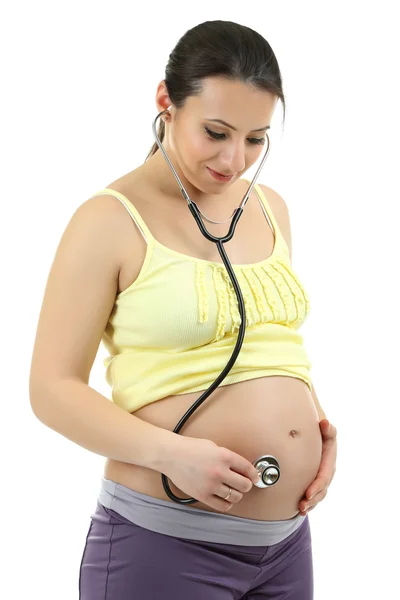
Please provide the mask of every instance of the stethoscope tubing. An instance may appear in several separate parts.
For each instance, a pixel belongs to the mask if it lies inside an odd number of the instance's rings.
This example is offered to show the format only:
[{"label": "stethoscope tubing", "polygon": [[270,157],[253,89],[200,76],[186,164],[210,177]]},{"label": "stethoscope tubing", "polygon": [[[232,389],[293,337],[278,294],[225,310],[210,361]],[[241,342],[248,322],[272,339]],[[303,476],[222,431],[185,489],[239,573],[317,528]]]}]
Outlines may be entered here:
[{"label": "stethoscope tubing", "polygon": [[[206,228],[202,220],[199,208],[194,201],[190,199],[178,175],[165,151],[156,131],[156,121],[166,111],[162,111],[157,116],[153,122],[153,132],[158,145],[163,154],[179,185],[183,197],[187,200],[189,209],[197,223],[202,234],[209,240],[215,243],[230,278],[237,297],[239,313],[241,318],[241,322],[234,350],[226,366],[214,382],[201,395],[193,404],[183,416],[172,431],[177,434],[190,417],[200,405],[204,402],[226,377],[236,361],[243,343],[245,335],[246,319],[244,300],[240,287],[231,264],[225,250],[223,244],[232,239],[238,222],[243,213],[243,209],[255,184],[256,179],[264,164],[268,154],[269,149],[269,145],[261,163],[240,205],[235,211],[227,235],[221,237],[217,237],[211,234]],[[175,495],[170,488],[166,475],[162,473],[161,476],[164,489],[169,498],[177,503],[184,504],[193,504],[200,501],[193,498],[181,498]]]}]

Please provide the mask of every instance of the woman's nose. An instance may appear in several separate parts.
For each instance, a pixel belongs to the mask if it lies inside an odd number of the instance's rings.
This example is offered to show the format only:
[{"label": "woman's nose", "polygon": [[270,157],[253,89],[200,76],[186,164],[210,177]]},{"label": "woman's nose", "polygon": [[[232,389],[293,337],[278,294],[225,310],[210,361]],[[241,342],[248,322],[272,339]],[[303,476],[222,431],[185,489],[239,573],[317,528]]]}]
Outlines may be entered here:
[{"label": "woman's nose", "polygon": [[245,166],[245,149],[242,144],[237,144],[232,146],[231,146],[230,150],[226,150],[223,156],[224,172],[238,173],[244,170]]}]

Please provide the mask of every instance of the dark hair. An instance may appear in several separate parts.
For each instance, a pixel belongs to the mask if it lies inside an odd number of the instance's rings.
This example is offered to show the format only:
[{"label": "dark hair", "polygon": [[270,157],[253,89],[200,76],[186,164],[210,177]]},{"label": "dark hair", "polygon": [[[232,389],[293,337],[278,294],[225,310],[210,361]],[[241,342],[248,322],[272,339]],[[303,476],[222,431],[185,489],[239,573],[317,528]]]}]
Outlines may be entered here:
[{"label": "dark hair", "polygon": [[[213,76],[222,76],[229,80],[238,80],[262,90],[268,91],[275,95],[282,101],[284,121],[286,109],[279,66],[273,50],[265,38],[251,28],[229,21],[215,20],[202,23],[187,31],[180,39],[171,53],[165,71],[165,83],[172,104],[177,108],[182,108],[189,96],[199,96],[202,91],[201,79]],[[165,122],[160,117],[157,132],[162,143],[165,133]],[[159,148],[155,141],[146,159],[147,161]]]}]

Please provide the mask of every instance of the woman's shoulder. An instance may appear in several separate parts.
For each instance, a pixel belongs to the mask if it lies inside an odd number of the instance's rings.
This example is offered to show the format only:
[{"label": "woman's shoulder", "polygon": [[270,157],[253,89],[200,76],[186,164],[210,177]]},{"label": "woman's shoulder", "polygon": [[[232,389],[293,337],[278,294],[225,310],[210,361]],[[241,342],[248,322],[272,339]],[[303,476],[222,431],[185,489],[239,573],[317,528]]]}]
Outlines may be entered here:
[{"label": "woman's shoulder", "polygon": [[277,191],[270,187],[264,184],[258,183],[272,209],[279,210],[277,211],[287,210],[287,205],[282,197]]},{"label": "woman's shoulder", "polygon": [[292,259],[292,239],[290,217],[288,207],[281,195],[272,188],[263,184],[258,184],[265,196],[282,235],[285,240],[289,250],[290,259]]}]

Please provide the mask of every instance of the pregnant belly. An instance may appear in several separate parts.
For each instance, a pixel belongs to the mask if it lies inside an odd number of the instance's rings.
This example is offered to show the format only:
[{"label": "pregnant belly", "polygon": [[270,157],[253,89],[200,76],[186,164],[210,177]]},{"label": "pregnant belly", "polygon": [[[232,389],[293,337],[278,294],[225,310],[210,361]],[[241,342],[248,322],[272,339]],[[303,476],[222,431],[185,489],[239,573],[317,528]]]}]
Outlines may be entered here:
[{"label": "pregnant belly", "polygon": [[[282,376],[269,376],[217,388],[193,414],[182,428],[180,435],[208,439],[241,455],[251,462],[264,454],[271,454],[279,461],[281,472],[280,478],[274,486],[262,489],[253,486],[238,503],[233,505],[228,514],[262,520],[277,520],[290,519],[300,511],[298,506],[308,487],[314,480],[320,464],[322,445],[318,414],[309,389],[303,381],[297,378]],[[159,472],[139,466],[107,459],[103,476],[141,493],[172,502],[165,493]],[[155,425],[172,431],[182,416],[203,392],[168,397],[146,406],[132,414]],[[169,480],[171,491],[179,497],[190,498]],[[187,506],[214,512],[218,511],[201,502]]]}]

